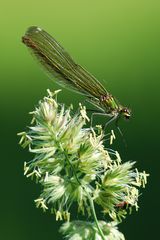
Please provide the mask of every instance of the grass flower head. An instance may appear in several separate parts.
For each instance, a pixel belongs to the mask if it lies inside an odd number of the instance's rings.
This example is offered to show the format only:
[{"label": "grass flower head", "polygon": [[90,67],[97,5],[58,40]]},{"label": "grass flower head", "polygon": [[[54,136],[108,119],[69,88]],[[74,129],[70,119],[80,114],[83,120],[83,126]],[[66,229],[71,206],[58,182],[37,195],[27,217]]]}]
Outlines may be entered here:
[{"label": "grass flower head", "polygon": [[[23,147],[27,147],[34,157],[32,160],[24,164],[24,175],[33,179],[40,183],[42,187],[41,195],[35,201],[36,206],[41,208],[45,211],[50,210],[56,214],[57,221],[63,219],[69,221],[60,229],[64,234],[68,234],[68,239],[72,240],[77,239],[105,239],[109,240],[116,239],[123,240],[124,236],[118,230],[116,224],[126,216],[128,207],[130,210],[134,207],[138,208],[139,187],[145,187],[147,174],[144,172],[139,174],[138,170],[133,168],[134,163],[130,162],[122,163],[120,156],[116,151],[106,149],[104,145],[105,139],[102,129],[98,126],[93,129],[85,126],[89,121],[85,107],[80,104],[79,111],[75,114],[72,113],[72,107],[66,108],[64,105],[57,102],[57,95],[59,91],[52,93],[48,90],[48,96],[43,99],[32,113],[33,117],[32,124],[26,131],[19,134],[21,137],[20,143]],[[79,221],[69,222],[71,215],[73,205],[77,207],[77,212],[95,220],[93,222],[85,222]],[[98,205],[103,214],[110,216],[113,221],[109,223],[97,220],[94,204]],[[113,131],[111,132],[111,145],[115,137]]]}]

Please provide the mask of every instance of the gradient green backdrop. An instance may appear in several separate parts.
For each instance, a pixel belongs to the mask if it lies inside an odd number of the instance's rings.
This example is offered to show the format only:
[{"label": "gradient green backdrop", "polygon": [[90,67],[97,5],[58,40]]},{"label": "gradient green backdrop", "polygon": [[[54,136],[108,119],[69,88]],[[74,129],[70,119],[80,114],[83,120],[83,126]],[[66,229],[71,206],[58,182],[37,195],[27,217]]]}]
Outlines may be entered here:
[{"label": "gradient green backdrop", "polygon": [[[16,0],[14,1],[1,1],[0,10],[0,33],[1,49],[0,53],[1,79],[0,95],[1,145],[1,208],[0,239],[7,240],[37,240],[51,239],[58,240],[62,238],[58,233],[59,222],[57,225],[53,216],[48,213],[44,214],[40,209],[36,209],[33,200],[39,196],[40,187],[23,176],[23,162],[29,160],[30,156],[27,151],[23,151],[18,145],[18,138],[15,133],[25,130],[25,125],[29,125],[30,117],[28,113],[46,93],[47,88],[53,90],[59,88],[56,84],[52,83],[32,58],[21,41],[21,37],[28,26],[37,25],[43,28],[55,37],[81,65],[85,67],[104,83],[107,89],[123,103],[131,108],[133,113],[132,119],[128,122],[121,121],[120,125],[122,129],[129,147],[125,149],[121,138],[117,134],[118,139],[113,147],[119,150],[124,160],[135,160],[140,171],[144,169],[151,174],[147,187],[140,197],[140,210],[127,218],[119,227],[128,240],[137,239],[156,239],[155,235],[158,235],[159,215],[159,181],[160,177],[159,140],[159,130],[160,110],[159,106],[160,70],[160,6],[159,1],[151,0],[66,0],[24,1]],[[58,99],[66,104],[75,103],[75,108],[79,101],[83,101],[83,97],[64,89],[62,93]],[[103,119],[97,119],[98,123]]]}]

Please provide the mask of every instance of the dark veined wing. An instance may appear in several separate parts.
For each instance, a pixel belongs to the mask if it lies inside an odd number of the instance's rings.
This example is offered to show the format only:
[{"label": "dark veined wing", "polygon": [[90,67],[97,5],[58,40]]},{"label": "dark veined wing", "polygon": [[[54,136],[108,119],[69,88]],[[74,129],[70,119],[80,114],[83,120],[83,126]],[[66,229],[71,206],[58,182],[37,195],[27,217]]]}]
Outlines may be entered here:
[{"label": "dark veined wing", "polygon": [[74,62],[72,58],[56,40],[45,31],[35,26],[30,27],[22,38],[23,43],[28,46],[36,57],[47,71],[50,73],[51,77],[55,77],[58,81],[57,82],[68,87],[72,87],[75,90],[89,97],[94,97],[100,99],[100,96],[104,96],[108,94],[106,90],[97,79],[88,72],[82,67]]}]

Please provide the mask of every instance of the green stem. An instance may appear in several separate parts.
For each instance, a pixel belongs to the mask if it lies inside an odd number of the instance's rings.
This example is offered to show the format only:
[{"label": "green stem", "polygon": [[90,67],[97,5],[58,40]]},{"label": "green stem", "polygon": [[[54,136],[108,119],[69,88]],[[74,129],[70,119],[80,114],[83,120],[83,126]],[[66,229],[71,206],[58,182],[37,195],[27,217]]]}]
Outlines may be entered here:
[{"label": "green stem", "polygon": [[84,190],[85,191],[87,196],[88,196],[88,198],[90,205],[93,215],[93,217],[95,221],[96,225],[100,235],[102,238],[102,240],[106,240],[102,230],[99,225],[98,220],[97,218],[95,209],[93,199],[86,189],[85,188],[81,183],[78,178],[74,168],[68,157],[67,153],[66,153],[64,149],[64,152],[63,152],[66,158],[66,159],[71,167],[73,172],[73,175],[74,173],[76,179],[79,184],[80,185],[81,185]]},{"label": "green stem", "polygon": [[94,204],[93,199],[87,191],[85,190],[86,193],[88,197],[89,203],[90,201],[90,206],[92,211],[95,222],[100,235],[101,236],[103,240],[107,240],[106,239],[101,228],[100,228],[96,214]]}]

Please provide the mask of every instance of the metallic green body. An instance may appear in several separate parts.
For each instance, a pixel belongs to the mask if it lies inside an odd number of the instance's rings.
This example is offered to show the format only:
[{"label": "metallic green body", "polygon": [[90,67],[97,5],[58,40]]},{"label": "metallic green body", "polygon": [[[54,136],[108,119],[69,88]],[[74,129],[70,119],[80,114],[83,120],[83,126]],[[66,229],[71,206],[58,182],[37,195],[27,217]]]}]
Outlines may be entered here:
[{"label": "metallic green body", "polygon": [[74,62],[72,58],[56,40],[45,31],[37,27],[33,26],[28,29],[25,35],[22,39],[23,43],[29,48],[39,61],[45,69],[49,73],[51,77],[55,77],[58,83],[72,88],[74,90],[87,96],[89,102],[96,106],[102,112],[113,117],[120,116],[118,115],[123,115],[127,118],[131,117],[130,116],[130,111],[126,108],[121,106],[118,102],[104,87],[97,79],[82,67]]}]

